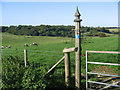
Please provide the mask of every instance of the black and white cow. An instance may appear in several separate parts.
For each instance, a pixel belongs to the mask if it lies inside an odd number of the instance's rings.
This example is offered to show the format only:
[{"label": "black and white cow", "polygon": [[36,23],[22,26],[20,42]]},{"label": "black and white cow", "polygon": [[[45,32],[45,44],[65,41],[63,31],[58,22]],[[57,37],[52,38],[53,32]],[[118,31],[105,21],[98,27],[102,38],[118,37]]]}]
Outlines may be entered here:
[{"label": "black and white cow", "polygon": [[4,49],[4,46],[1,46],[1,49]]},{"label": "black and white cow", "polygon": [[24,46],[29,47],[29,45],[28,44],[24,44]]},{"label": "black and white cow", "polygon": [[7,45],[6,48],[11,48],[11,46],[9,45]]},{"label": "black and white cow", "polygon": [[36,43],[31,44],[34,45],[38,46],[38,44]]}]

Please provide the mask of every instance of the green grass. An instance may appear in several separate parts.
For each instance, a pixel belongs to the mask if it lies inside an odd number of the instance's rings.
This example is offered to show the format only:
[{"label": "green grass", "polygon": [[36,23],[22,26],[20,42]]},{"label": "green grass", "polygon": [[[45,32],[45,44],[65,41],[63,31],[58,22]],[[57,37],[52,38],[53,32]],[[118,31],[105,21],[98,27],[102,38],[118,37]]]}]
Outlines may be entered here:
[{"label": "green grass", "polygon": [[[63,37],[55,37],[37,36],[26,36],[14,35],[6,33],[3,33],[2,36],[2,46],[11,45],[11,48],[6,48],[2,49],[2,58],[6,57],[9,55],[16,55],[22,57],[24,60],[24,49],[27,49],[28,51],[28,61],[33,61],[48,65],[48,66],[52,67],[58,60],[62,58],[64,54],[63,54],[62,50],[66,47],[74,47],[75,45],[74,39],[72,40],[71,38]],[[85,50],[103,51],[118,51],[118,36],[116,35],[112,35],[109,37],[87,37],[81,42],[85,42],[87,43],[82,43],[82,54],[83,54],[87,51]],[[89,61],[106,62],[118,63],[118,55],[108,54],[97,54],[89,53],[89,58],[88,56]],[[71,72],[74,73],[75,71],[75,54],[74,52],[70,54],[71,58]],[[82,56],[81,65],[82,63],[82,73],[86,74],[85,73],[85,68],[86,70],[85,61],[85,56]],[[38,43],[38,46],[33,46],[25,47],[24,45],[25,43],[29,44],[33,43],[34,42]],[[93,65],[89,64],[91,65],[88,65],[89,69],[90,70],[94,69]],[[63,62],[57,67],[63,67],[64,69],[64,62]],[[110,67],[113,68],[115,67]],[[58,72],[60,72],[59,70]],[[116,68],[115,69],[116,71]]]},{"label": "green grass", "polygon": [[[28,60],[31,61],[35,61],[42,62],[40,61],[44,62],[49,61],[46,63],[51,62],[51,63],[54,62],[56,60],[60,59],[63,55],[62,51],[64,48],[65,47],[71,47],[72,45],[73,44],[65,44],[65,42],[66,42],[70,43],[68,42],[72,39],[68,38],[54,37],[46,37],[38,36],[40,37],[34,36],[17,36],[9,34],[3,33],[2,37],[3,36],[2,44],[3,46],[10,45],[11,45],[11,48],[6,48],[2,50],[2,57],[9,55],[19,55],[23,57],[23,50],[26,49],[28,50]],[[24,45],[25,43],[30,44],[35,42],[38,43],[38,46],[33,46],[25,47]]]},{"label": "green grass", "polygon": [[[22,36],[12,35],[7,33],[3,33],[2,36],[2,46],[11,45],[11,48],[6,48],[2,49],[2,57],[4,57],[8,55],[18,55],[23,57],[24,55],[24,49],[27,49],[28,51],[28,60],[31,61],[41,62],[48,63],[48,62],[52,64],[60,59],[63,55],[63,54],[62,50],[66,47],[74,47],[74,39],[71,43],[71,38],[63,37],[49,37],[43,36]],[[87,43],[82,43],[82,54],[84,54],[86,50],[90,50],[103,51],[118,51],[118,37],[117,35],[113,35],[110,37],[106,37],[102,38],[98,37],[88,37],[82,41]],[[25,47],[24,45],[25,43],[29,44],[33,43],[34,42],[38,43],[38,46],[33,46]],[[74,58],[74,53],[72,53],[72,58]],[[67,45],[66,43],[67,41]]]}]

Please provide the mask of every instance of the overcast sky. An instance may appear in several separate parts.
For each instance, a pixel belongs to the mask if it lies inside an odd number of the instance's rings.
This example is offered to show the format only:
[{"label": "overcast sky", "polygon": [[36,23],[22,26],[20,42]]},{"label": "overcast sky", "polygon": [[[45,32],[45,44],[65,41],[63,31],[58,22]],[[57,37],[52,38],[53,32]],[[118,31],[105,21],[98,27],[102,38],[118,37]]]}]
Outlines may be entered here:
[{"label": "overcast sky", "polygon": [[75,15],[76,10],[76,6],[78,6],[81,15],[81,19],[83,20],[81,23],[82,26],[96,26],[94,27],[101,26],[118,26],[118,2],[2,2],[2,25],[35,25],[33,26],[38,25],[44,24],[47,25],[74,25],[76,24],[72,21],[75,19],[74,13]]}]

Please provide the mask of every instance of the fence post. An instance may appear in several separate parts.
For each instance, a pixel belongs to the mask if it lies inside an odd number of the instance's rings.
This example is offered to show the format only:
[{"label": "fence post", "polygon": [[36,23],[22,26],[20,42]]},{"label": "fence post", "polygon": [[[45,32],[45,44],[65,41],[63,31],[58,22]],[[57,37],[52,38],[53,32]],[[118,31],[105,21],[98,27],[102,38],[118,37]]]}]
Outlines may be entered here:
[{"label": "fence post", "polygon": [[79,12],[78,7],[77,7],[75,15],[76,19],[73,21],[76,23],[75,28],[75,47],[78,47],[78,49],[76,53],[75,54],[75,85],[76,89],[80,89],[79,90],[81,89],[81,30],[80,32],[81,23],[82,19],[81,21],[80,16],[81,16]]},{"label": "fence post", "polygon": [[70,71],[70,52],[73,52],[78,50],[78,48],[76,47],[72,48],[64,48],[63,52],[65,56],[65,82],[67,87],[71,86],[70,85],[71,72]]},{"label": "fence post", "polygon": [[71,53],[67,52],[63,54],[65,54],[65,82],[67,87],[71,86],[70,85],[70,54]]},{"label": "fence post", "polygon": [[27,51],[28,50],[24,49],[24,58],[25,68],[27,65]]}]

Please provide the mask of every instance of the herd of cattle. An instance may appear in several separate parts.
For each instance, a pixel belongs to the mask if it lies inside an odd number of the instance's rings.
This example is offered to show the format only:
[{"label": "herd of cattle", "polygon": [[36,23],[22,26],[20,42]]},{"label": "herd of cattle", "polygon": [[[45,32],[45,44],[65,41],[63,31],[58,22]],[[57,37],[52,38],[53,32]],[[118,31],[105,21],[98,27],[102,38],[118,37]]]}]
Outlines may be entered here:
[{"label": "herd of cattle", "polygon": [[[38,46],[38,44],[37,43],[34,43],[30,44],[30,46]],[[24,44],[24,46],[29,47],[29,44]]]},{"label": "herd of cattle", "polygon": [[7,48],[11,48],[11,46],[9,45],[5,46],[6,47],[3,46],[1,46],[1,49],[4,49],[5,47]]},{"label": "herd of cattle", "polygon": [[[34,43],[30,44],[25,44],[23,45],[27,47],[32,46],[38,46],[38,44],[37,43]],[[0,49],[9,48],[11,48],[11,46],[9,45],[5,46],[1,46]]]}]

